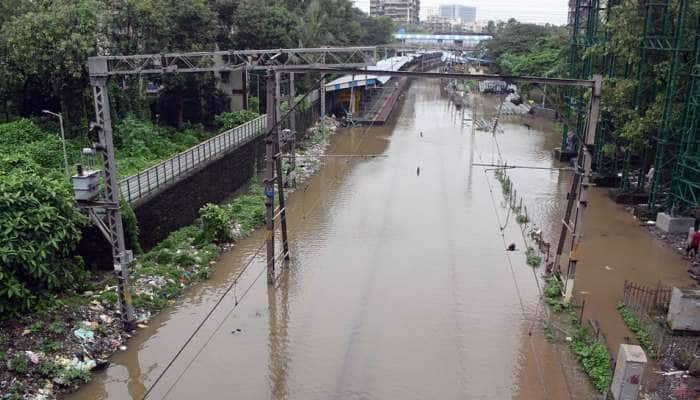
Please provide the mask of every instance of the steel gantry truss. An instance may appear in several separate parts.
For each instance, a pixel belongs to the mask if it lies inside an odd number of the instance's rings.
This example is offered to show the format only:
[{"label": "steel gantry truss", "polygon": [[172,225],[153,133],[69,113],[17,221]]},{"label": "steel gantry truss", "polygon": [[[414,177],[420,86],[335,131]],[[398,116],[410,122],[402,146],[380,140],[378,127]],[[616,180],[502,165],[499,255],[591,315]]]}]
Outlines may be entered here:
[{"label": "steel gantry truss", "polygon": [[[108,89],[108,81],[111,76],[142,75],[155,75],[185,73],[222,72],[241,70],[268,70],[268,133],[266,137],[267,176],[265,180],[265,190],[268,221],[268,282],[272,283],[275,268],[274,247],[274,220],[279,216],[281,221],[284,251],[284,258],[289,258],[286,228],[286,213],[284,205],[284,186],[282,180],[282,160],[280,156],[279,113],[279,73],[274,72],[275,68],[301,64],[305,66],[341,66],[364,67],[376,64],[377,47],[348,47],[340,48],[246,50],[118,56],[105,56],[91,57],[88,61],[90,81],[94,94],[96,117],[94,127],[98,133],[98,142],[94,147],[102,158],[104,189],[98,198],[87,201],[78,201],[79,206],[85,209],[112,246],[114,269],[119,282],[118,293],[122,321],[127,329],[131,329],[135,321],[128,283],[130,265],[133,255],[126,248],[120,208],[120,198],[114,154],[113,136]],[[274,193],[278,192],[280,208],[274,216],[273,201]],[[299,104],[294,104],[283,118],[287,118]]]},{"label": "steel gantry truss", "polygon": [[292,65],[349,66],[360,67],[376,64],[378,47],[370,46],[365,47],[311,48],[255,50],[239,50],[223,51],[155,54],[139,55],[91,57],[91,76],[101,76],[174,73],[183,72],[191,73],[196,72],[221,72],[241,70],[266,70],[271,67]]}]

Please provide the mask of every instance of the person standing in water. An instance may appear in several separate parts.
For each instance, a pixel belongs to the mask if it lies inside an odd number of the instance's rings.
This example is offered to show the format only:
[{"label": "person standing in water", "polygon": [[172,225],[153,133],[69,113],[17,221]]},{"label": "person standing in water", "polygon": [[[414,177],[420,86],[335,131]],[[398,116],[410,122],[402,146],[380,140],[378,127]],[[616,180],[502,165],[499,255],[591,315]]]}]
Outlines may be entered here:
[{"label": "person standing in water", "polygon": [[700,247],[700,228],[697,224],[694,229],[694,232],[692,236],[689,244],[686,249],[686,257],[690,257],[690,253],[692,252],[693,253],[693,257],[697,256],[698,252],[698,248]]}]

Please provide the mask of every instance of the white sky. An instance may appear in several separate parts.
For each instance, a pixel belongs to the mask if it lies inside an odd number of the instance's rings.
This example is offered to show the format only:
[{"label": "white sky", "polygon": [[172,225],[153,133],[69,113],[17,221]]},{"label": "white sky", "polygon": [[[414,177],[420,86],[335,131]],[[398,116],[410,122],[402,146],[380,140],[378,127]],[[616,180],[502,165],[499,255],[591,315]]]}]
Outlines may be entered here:
[{"label": "white sky", "polygon": [[[565,24],[567,19],[568,0],[421,0],[420,18],[425,20],[430,10],[437,14],[438,7],[442,4],[458,4],[477,7],[477,20],[507,20],[512,17],[522,22]],[[369,8],[370,0],[355,0],[356,6],[369,13]]]}]

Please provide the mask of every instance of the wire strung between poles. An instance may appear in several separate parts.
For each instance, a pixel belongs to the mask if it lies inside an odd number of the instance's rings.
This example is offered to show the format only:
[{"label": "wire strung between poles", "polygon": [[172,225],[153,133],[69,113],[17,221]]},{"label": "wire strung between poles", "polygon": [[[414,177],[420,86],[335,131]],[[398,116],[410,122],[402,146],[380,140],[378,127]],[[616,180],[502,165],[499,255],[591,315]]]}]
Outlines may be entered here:
[{"label": "wire strung between poles", "polygon": [[[538,370],[538,377],[546,398],[548,398],[548,392],[544,381],[542,368],[533,342],[531,333],[537,320],[539,307],[543,302],[544,298],[535,272],[533,267],[533,274],[538,289],[540,293],[538,302],[535,310],[535,314],[530,324],[530,329],[528,333],[531,350]],[[523,301],[514,271],[513,264],[510,255],[506,252],[506,257],[509,264],[511,274],[523,315],[523,318],[527,319]],[[488,175],[489,170],[485,170],[485,176],[489,190],[494,210],[499,226],[501,226],[501,220],[498,211],[494,193]],[[573,399],[571,390],[561,358],[557,352],[558,360],[569,398]],[[473,142],[474,148],[476,155],[483,164],[483,159],[480,153],[476,147],[476,142]],[[502,229],[500,232],[504,246],[508,246]],[[502,168],[497,169],[502,171]]]},{"label": "wire strung between poles", "polygon": [[[244,267],[229,286],[193,332],[166,366],[156,379],[140,399],[145,400],[152,391],[188,345],[208,320],[221,303],[228,293],[236,286],[238,281],[242,275],[252,263],[259,253],[264,248],[265,244],[264,242],[255,252]],[[236,297],[236,305],[238,304],[238,300]],[[241,300],[246,295],[244,294]]]},{"label": "wire strung between poles", "polygon": [[193,358],[188,363],[183,371],[179,374],[174,383],[170,386],[168,390],[161,398],[161,400],[166,398],[177,385],[196,359],[198,358],[201,353],[208,345],[224,324],[243,299],[249,292],[266,270],[266,268],[261,268],[261,270],[250,285],[248,287],[234,305],[227,313],[197,352]]}]

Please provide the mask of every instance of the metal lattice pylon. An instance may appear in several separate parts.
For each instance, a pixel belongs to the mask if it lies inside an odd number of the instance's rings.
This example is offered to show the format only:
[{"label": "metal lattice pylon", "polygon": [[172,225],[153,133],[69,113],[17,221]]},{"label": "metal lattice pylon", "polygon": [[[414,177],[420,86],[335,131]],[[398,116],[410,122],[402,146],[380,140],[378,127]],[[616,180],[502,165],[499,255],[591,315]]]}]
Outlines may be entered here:
[{"label": "metal lattice pylon", "polygon": [[699,13],[696,27],[693,51],[693,64],[690,75],[687,101],[683,124],[683,128],[680,133],[682,135],[680,144],[678,161],[675,166],[671,188],[671,197],[670,207],[673,212],[681,212],[700,206],[700,93],[700,15]]},{"label": "metal lattice pylon", "polygon": [[[668,204],[671,178],[676,163],[678,159],[677,154],[681,140],[680,130],[674,129],[673,122],[674,105],[679,94],[683,94],[685,90],[680,89],[679,80],[680,71],[683,64],[681,54],[690,50],[687,38],[692,37],[686,33],[685,24],[688,11],[688,0],[678,0],[677,5],[675,23],[672,25],[671,8],[674,4],[669,0],[661,2],[650,2],[646,7],[645,29],[648,33],[642,39],[642,51],[662,51],[671,53],[670,65],[666,80],[665,93],[662,117],[655,138],[654,171],[649,191],[649,205],[650,211],[654,211]],[[653,33],[659,24],[663,30],[659,35],[649,34],[648,28]],[[640,86],[644,81],[644,76],[640,76]],[[662,20],[654,21],[653,18],[661,16]],[[640,180],[642,180],[642,170],[640,170]],[[656,15],[657,7],[660,11]]]},{"label": "metal lattice pylon", "polygon": [[[604,41],[605,37],[599,30],[601,19],[606,19],[609,14],[609,9],[613,0],[571,0],[570,5],[570,29],[569,74],[570,78],[590,79],[596,66],[596,58],[586,51],[595,45]],[[586,124],[586,101],[582,91],[570,87],[565,94],[566,103],[564,109],[568,119],[575,122],[575,132],[570,132],[569,127],[565,125],[562,132],[561,153],[577,153],[578,139],[582,137]]]}]

